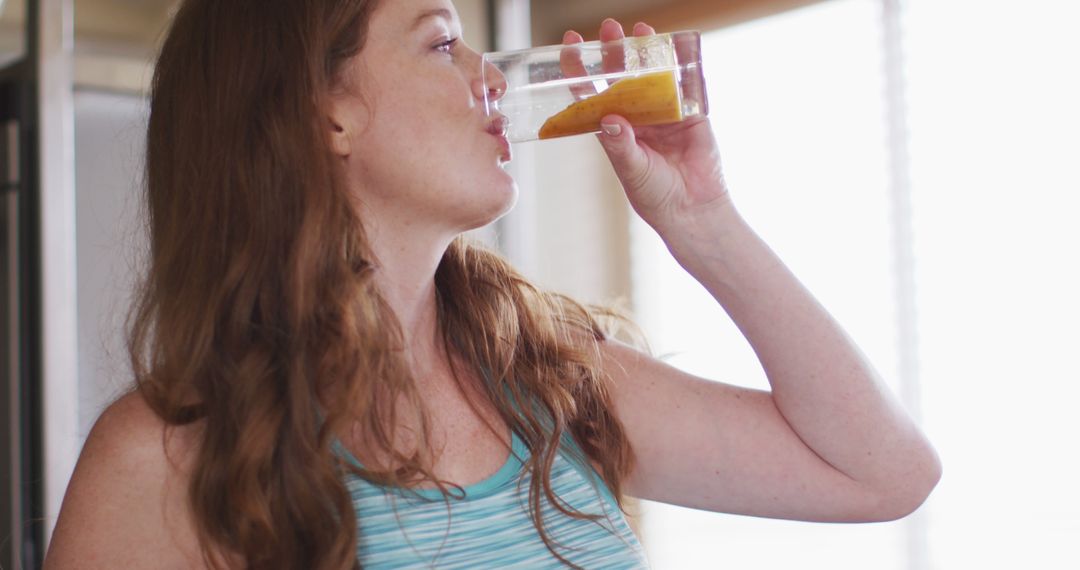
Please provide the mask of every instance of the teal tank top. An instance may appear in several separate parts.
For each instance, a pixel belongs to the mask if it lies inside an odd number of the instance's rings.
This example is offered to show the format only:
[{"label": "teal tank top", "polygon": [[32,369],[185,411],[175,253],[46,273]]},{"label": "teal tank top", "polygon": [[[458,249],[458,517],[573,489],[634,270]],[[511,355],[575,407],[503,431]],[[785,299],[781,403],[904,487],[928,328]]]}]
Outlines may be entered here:
[{"label": "teal tank top", "polygon": [[[497,472],[476,484],[463,487],[464,495],[450,486],[449,509],[438,489],[403,489],[377,486],[349,472],[346,481],[358,519],[358,559],[364,569],[436,568],[441,569],[545,569],[566,568],[544,545],[528,513],[528,493],[531,476],[523,467],[529,450],[514,432],[509,458]],[[595,521],[573,519],[563,514],[542,497],[541,502],[545,529],[560,555],[582,568],[612,570],[649,568],[644,552],[609,490],[570,435],[566,433],[551,470],[551,487],[556,496],[580,512],[605,516]],[[354,465],[363,466],[337,441],[334,449]]]}]

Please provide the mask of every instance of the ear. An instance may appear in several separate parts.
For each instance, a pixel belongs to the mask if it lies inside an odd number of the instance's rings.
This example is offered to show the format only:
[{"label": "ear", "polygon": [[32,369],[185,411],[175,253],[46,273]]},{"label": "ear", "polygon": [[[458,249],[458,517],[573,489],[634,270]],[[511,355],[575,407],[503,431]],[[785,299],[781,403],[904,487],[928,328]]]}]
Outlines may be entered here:
[{"label": "ear", "polygon": [[341,119],[339,114],[332,113],[326,117],[325,122],[332,152],[337,156],[341,158],[347,158],[351,153],[351,147],[350,134],[349,130],[346,126],[347,122]]},{"label": "ear", "polygon": [[352,152],[353,139],[364,127],[364,119],[367,115],[364,106],[354,97],[341,97],[331,102],[328,115],[325,119],[326,126],[332,152],[340,158],[348,158]]},{"label": "ear", "polygon": [[333,153],[340,158],[347,158],[351,153],[351,148],[348,131],[345,127],[332,116],[327,118],[327,126],[329,133],[330,146]]}]

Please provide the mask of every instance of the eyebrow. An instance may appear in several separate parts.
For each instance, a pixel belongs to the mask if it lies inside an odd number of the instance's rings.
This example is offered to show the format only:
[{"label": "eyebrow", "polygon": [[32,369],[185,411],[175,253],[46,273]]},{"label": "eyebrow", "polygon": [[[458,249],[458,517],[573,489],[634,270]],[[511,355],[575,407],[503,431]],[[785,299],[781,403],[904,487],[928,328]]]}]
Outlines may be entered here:
[{"label": "eyebrow", "polygon": [[415,29],[425,20],[432,17],[440,17],[451,23],[453,19],[452,14],[448,9],[442,8],[423,11],[415,20],[410,29],[410,31]]}]

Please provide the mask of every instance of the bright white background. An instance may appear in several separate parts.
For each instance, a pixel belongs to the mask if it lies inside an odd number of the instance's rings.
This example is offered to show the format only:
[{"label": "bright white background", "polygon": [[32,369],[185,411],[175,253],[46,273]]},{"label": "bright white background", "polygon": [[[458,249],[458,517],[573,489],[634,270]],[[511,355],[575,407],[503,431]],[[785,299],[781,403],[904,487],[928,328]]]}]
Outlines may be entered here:
[{"label": "bright white background", "polygon": [[[880,0],[836,0],[707,35],[704,44],[712,122],[720,141],[726,174],[740,210],[854,337],[893,388],[899,390],[899,318],[915,319],[917,376],[924,427],[942,455],[946,474],[926,505],[910,520],[876,525],[830,525],[761,520],[644,503],[643,539],[655,568],[946,569],[1080,569],[1080,552],[1073,544],[1080,535],[1080,417],[1075,413],[1080,396],[1080,299],[1080,197],[1080,33],[1080,7],[1074,2],[1047,0],[910,0],[903,9],[908,113],[912,214],[895,215],[889,197],[890,143]],[[707,293],[676,265],[653,232],[638,221],[632,231],[636,311],[656,350],[678,366],[705,377],[756,387],[768,386],[749,346]],[[913,228],[915,311],[899,315],[893,231],[896,222]]]}]

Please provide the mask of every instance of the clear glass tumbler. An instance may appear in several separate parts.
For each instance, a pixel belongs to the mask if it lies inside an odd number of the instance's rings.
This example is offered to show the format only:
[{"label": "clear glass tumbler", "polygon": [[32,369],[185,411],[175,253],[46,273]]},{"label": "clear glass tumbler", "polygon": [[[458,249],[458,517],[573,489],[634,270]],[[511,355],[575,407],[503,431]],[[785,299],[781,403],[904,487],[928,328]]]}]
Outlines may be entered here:
[{"label": "clear glass tumbler", "polygon": [[692,117],[708,115],[708,104],[701,63],[700,34],[695,30],[649,36],[631,37],[611,42],[590,42],[484,54],[485,110],[489,116],[505,116],[508,122],[507,137],[511,143],[598,132],[601,118],[609,114],[619,114],[636,126],[676,123]]}]

